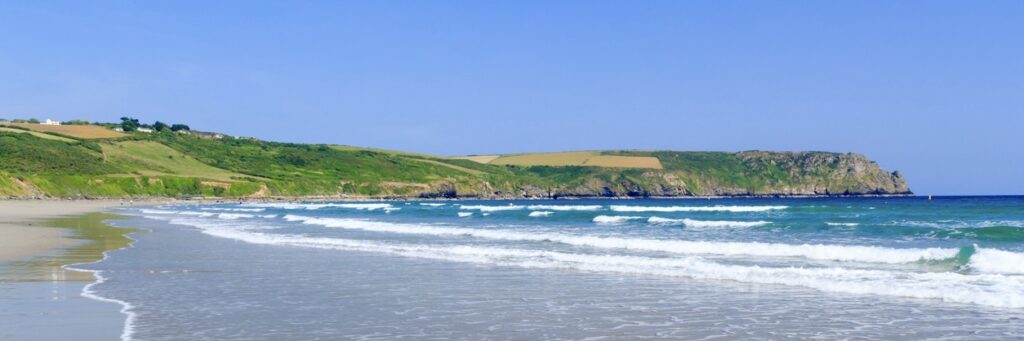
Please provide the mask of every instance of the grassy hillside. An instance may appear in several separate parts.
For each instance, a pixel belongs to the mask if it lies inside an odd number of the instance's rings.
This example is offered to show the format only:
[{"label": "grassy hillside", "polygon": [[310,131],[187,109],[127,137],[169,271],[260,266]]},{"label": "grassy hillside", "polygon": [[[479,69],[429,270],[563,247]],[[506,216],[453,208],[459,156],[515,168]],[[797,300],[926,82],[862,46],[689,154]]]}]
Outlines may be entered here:
[{"label": "grassy hillside", "polygon": [[120,169],[127,170],[137,174],[153,176],[167,176],[174,175],[222,181],[231,181],[246,178],[244,174],[232,172],[205,164],[181,152],[154,141],[123,141],[121,142],[105,143],[101,145],[102,151],[106,161]]},{"label": "grassy hillside", "polygon": [[910,192],[898,173],[889,173],[861,155],[814,152],[802,153],[745,152],[741,153],[649,151],[597,151],[454,158],[347,146],[295,144],[231,138],[199,138],[207,135],[170,132],[144,133],[132,132],[104,138],[82,132],[114,131],[98,126],[74,126],[79,135],[39,131],[30,134],[20,127],[0,130],[0,196],[109,197],[166,196],[212,196],[237,197],[284,196],[328,196],[477,197],[500,198],[537,197],[763,195],[886,194]]}]

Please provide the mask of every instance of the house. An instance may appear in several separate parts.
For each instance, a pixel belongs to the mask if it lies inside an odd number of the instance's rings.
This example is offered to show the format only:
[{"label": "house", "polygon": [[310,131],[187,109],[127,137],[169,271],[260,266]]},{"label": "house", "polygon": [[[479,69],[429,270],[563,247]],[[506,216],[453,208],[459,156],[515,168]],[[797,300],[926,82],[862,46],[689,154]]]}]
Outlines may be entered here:
[{"label": "house", "polygon": [[59,121],[54,120],[50,119],[46,119],[45,121],[40,123],[40,124],[45,125],[52,125],[57,126],[61,125],[61,122]]},{"label": "house", "polygon": [[189,134],[198,138],[207,139],[222,139],[226,136],[220,133],[210,132],[196,131],[192,130]]},{"label": "house", "polygon": [[152,133],[153,131],[153,130],[149,128],[140,127],[136,129],[138,130],[136,131],[146,133]]},{"label": "house", "polygon": [[124,131],[122,127],[118,126],[119,127],[114,127],[113,130],[118,132],[122,132]]}]

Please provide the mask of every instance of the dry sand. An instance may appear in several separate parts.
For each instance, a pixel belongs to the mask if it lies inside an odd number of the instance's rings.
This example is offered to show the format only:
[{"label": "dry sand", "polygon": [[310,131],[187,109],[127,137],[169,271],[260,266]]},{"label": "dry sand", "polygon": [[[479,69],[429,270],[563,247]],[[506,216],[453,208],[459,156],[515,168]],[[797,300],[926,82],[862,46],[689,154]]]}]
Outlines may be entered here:
[{"label": "dry sand", "polygon": [[64,229],[38,225],[41,221],[56,217],[76,215],[100,211],[119,205],[119,201],[94,200],[84,201],[47,201],[19,200],[17,201],[0,201],[0,262],[16,261],[34,256],[41,255],[75,244],[74,240],[66,238],[67,234]]}]

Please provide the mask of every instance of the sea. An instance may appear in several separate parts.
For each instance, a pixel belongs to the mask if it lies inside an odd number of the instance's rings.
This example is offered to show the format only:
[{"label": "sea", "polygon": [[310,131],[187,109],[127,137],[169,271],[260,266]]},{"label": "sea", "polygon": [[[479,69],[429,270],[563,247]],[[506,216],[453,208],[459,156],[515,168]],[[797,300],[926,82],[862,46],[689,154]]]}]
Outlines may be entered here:
[{"label": "sea", "polygon": [[330,340],[461,339],[477,340],[766,339],[928,339],[959,340],[1024,339],[1024,197],[1002,197],[940,197],[585,200],[301,202],[236,203],[134,207],[115,210],[130,219],[111,221],[115,225],[140,228],[131,247],[109,252],[102,262],[78,267],[95,270],[101,281],[87,287],[87,295],[121,306],[126,318],[123,340]]}]

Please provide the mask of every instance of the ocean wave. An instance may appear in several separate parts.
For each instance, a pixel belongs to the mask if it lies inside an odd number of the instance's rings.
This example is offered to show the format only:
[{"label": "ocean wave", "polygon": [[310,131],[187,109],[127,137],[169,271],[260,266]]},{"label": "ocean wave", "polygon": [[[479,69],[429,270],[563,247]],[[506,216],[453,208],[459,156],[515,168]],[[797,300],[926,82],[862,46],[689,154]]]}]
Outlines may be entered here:
[{"label": "ocean wave", "polygon": [[1024,254],[995,249],[981,248],[977,248],[977,250],[970,258],[968,265],[971,269],[986,273],[1009,274],[1024,274]]},{"label": "ocean wave", "polygon": [[643,219],[645,217],[633,216],[612,216],[600,215],[593,218],[592,221],[596,223],[603,224],[613,224],[624,223],[631,220]]},{"label": "ocean wave", "polygon": [[549,216],[555,212],[549,211],[533,211],[529,213],[529,217],[545,217]]},{"label": "ocean wave", "polygon": [[539,210],[562,211],[595,211],[600,210],[604,207],[600,205],[531,205],[526,208],[533,210]]},{"label": "ocean wave", "polygon": [[441,203],[419,203],[419,205],[424,206],[437,207],[444,206],[447,204]]},{"label": "ocean wave", "polygon": [[1018,241],[1024,241],[1024,228],[1009,226],[991,226],[993,227],[973,228],[945,229],[934,231],[929,235],[940,238],[973,239],[989,241],[1009,242]]},{"label": "ocean wave", "polygon": [[330,207],[337,208],[345,208],[361,210],[367,210],[371,211],[376,210],[382,210],[395,209],[392,204],[384,203],[298,203],[249,203],[242,206],[248,206],[266,208],[272,208],[292,210],[317,210]]},{"label": "ocean wave", "polygon": [[943,229],[960,229],[979,228],[1002,227],[1009,227],[1024,228],[1024,221],[1020,220],[992,220],[976,221],[954,220],[941,220],[929,221],[907,220],[889,221],[883,225],[891,226],[912,227],[921,227]]},{"label": "ocean wave", "polygon": [[229,219],[233,220],[234,219],[251,218],[255,218],[257,216],[250,214],[228,213],[222,213],[218,214],[218,219]]},{"label": "ocean wave", "polygon": [[213,212],[193,211],[176,211],[164,210],[142,209],[139,212],[151,218],[166,216],[185,216],[209,218],[210,217],[216,217],[217,219],[228,220],[245,219],[264,218],[264,219],[277,217],[277,214],[269,214],[261,215],[246,213],[237,213],[221,212],[217,211]]},{"label": "ocean wave", "polygon": [[682,219],[676,219],[657,217],[657,216],[648,218],[648,223],[663,225],[683,225],[687,227],[700,228],[747,228],[765,225],[771,223],[767,221],[711,221],[695,220],[686,218]]},{"label": "ocean wave", "polygon": [[952,272],[914,272],[834,267],[779,267],[724,264],[695,256],[658,258],[642,256],[581,254],[554,251],[463,245],[440,245],[369,241],[282,234],[268,234],[233,228],[224,228],[198,223],[198,227],[205,233],[213,236],[243,241],[255,244],[283,245],[351,251],[383,253],[409,257],[469,263],[516,267],[662,276],[717,280],[729,280],[748,283],[773,284],[805,287],[828,292],[918,298],[1001,307],[1018,308],[1024,307],[1024,276],[1010,276],[990,274],[964,274]]},{"label": "ocean wave", "polygon": [[526,206],[518,205],[499,205],[495,206],[483,205],[462,205],[459,209],[468,210],[477,210],[483,212],[509,211],[512,210],[522,210],[526,208]]},{"label": "ocean wave", "polygon": [[146,214],[159,214],[163,215],[168,214],[176,214],[179,212],[177,211],[166,210],[152,209],[140,209],[139,212]]},{"label": "ocean wave", "polygon": [[782,210],[788,208],[788,206],[637,206],[614,205],[610,206],[611,211],[624,212],[710,212],[714,211],[737,212],[761,212],[773,210]]},{"label": "ocean wave", "polygon": [[[375,232],[443,236],[465,236],[496,240],[517,241],[555,242],[571,245],[607,249],[622,249],[683,254],[697,254],[733,256],[791,257],[817,260],[896,264],[916,262],[922,260],[943,260],[956,257],[960,249],[952,248],[909,248],[901,249],[871,246],[834,245],[824,244],[791,244],[748,242],[723,242],[670,240],[593,236],[538,232],[525,232],[497,229],[479,229],[417,224],[407,224],[355,219],[333,218],[321,218],[291,215],[285,215],[284,220],[327,227],[360,230]],[[642,219],[644,217],[615,217]]]},{"label": "ocean wave", "polygon": [[[459,212],[457,213],[458,217],[468,217],[473,215],[473,213],[471,212]],[[287,215],[286,218],[287,220]]]},{"label": "ocean wave", "polygon": [[214,207],[204,207],[200,210],[211,211],[219,211],[242,212],[262,212],[266,210],[266,208],[236,208]]},{"label": "ocean wave", "polygon": [[836,226],[853,227],[861,225],[859,223],[839,222],[826,222],[826,225],[831,226]]}]

